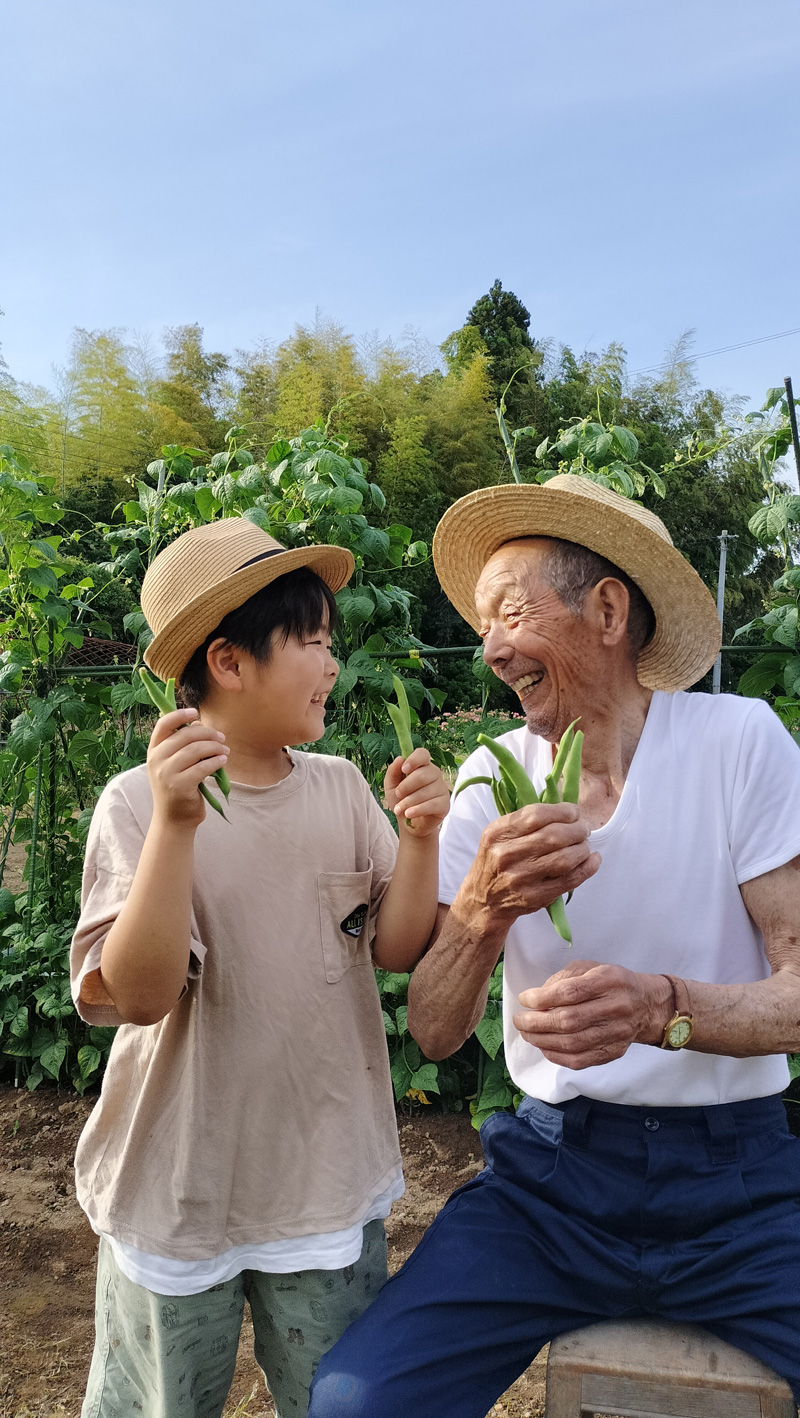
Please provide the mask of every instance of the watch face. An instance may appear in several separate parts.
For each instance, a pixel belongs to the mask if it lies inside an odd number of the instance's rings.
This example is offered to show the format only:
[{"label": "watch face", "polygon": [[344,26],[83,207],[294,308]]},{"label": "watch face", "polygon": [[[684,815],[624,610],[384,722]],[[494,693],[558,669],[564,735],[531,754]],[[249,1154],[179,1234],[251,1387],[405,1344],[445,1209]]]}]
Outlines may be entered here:
[{"label": "watch face", "polygon": [[686,1044],[691,1037],[692,1029],[691,1022],[687,1019],[680,1019],[673,1024],[668,1033],[669,1042],[672,1048],[680,1048]]}]

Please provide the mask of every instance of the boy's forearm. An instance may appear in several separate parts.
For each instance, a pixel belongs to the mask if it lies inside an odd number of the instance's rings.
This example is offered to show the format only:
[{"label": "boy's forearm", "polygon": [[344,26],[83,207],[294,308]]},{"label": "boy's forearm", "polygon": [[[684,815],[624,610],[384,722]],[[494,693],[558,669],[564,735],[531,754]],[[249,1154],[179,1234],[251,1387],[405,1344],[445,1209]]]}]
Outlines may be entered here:
[{"label": "boy's forearm", "polygon": [[373,955],[375,965],[381,968],[401,972],[411,971],[428,944],[435,924],[438,900],[438,836],[434,834],[415,840],[411,831],[402,827],[398,855],[392,879],[379,909]]},{"label": "boy's forearm", "polygon": [[192,892],[194,864],[194,831],[153,820],[147,834],[131,889],[123,907],[104,943],[101,958],[101,978],[122,1019],[130,1023],[151,1024],[163,1018],[178,1000],[185,986],[190,955]]}]

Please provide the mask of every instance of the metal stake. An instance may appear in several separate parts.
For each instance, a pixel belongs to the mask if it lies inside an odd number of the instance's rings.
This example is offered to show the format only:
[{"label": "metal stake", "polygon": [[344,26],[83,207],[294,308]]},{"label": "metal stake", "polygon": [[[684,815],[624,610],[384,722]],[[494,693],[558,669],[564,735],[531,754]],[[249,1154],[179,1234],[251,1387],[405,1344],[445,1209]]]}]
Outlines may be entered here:
[{"label": "metal stake", "polygon": [[[717,609],[721,628],[723,624],[728,532],[724,529],[719,537],[720,543],[720,557],[718,579]],[[721,691],[721,675],[722,655],[721,650],[713,666],[712,693],[718,695]]]}]

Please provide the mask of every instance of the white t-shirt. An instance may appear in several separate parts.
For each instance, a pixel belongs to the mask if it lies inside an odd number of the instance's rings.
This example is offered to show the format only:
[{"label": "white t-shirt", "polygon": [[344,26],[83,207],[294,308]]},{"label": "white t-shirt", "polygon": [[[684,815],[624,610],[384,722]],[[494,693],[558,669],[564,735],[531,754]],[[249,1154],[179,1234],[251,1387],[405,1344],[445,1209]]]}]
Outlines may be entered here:
[{"label": "white t-shirt", "polygon": [[[783,1054],[741,1059],[633,1044],[621,1059],[579,1071],[556,1066],[522,1038],[512,1023],[520,991],[541,984],[574,958],[613,963],[635,970],[723,984],[761,980],[770,974],[762,936],[745,909],[738,887],[800,855],[800,752],[774,713],[764,702],[735,696],[655,692],[617,808],[607,824],[590,834],[590,845],[603,856],[598,873],[578,888],[567,908],[574,944],[570,950],[555,932],[545,909],[519,918],[509,932],[505,949],[503,1014],[506,1063],[515,1082],[526,1094],[554,1104],[579,1095],[616,1103],[657,1106],[709,1105],[774,1094],[786,1087],[789,1072]],[[442,830],[440,856],[440,901],[451,905],[476,855],[482,831],[497,816],[489,788],[478,784],[459,795]],[[552,761],[551,745],[522,728],[501,737],[541,792]],[[497,761],[481,746],[463,764],[458,779],[492,773]]]}]

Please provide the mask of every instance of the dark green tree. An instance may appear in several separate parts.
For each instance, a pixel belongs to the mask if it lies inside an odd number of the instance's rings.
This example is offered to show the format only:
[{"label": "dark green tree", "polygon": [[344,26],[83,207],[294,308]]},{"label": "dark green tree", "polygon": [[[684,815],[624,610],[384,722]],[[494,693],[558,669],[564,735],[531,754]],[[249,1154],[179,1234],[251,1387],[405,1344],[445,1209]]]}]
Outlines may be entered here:
[{"label": "dark green tree", "polygon": [[489,292],[476,301],[467,315],[466,325],[478,331],[488,356],[492,389],[497,403],[515,371],[527,366],[526,372],[518,376],[513,387],[505,397],[509,422],[516,426],[527,422],[531,409],[532,389],[537,384],[536,371],[542,362],[542,353],[529,333],[531,314],[520,299],[511,291],[504,289],[500,280],[495,280]]}]

